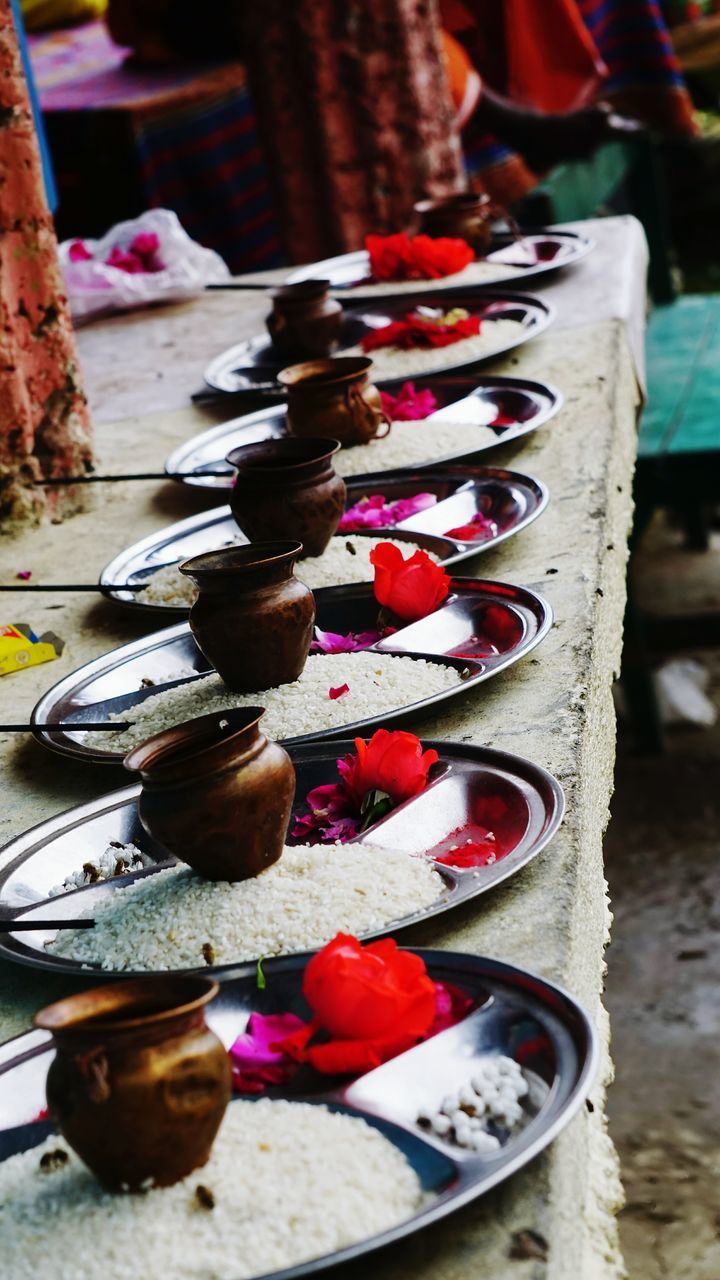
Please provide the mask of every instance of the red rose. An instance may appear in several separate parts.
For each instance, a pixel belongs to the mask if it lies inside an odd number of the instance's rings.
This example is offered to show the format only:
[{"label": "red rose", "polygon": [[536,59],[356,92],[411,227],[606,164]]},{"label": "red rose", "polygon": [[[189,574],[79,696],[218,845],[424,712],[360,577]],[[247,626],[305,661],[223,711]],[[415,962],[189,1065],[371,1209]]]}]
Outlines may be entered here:
[{"label": "red rose", "polygon": [[427,783],[429,770],[440,758],[434,749],[423,751],[422,743],[414,734],[404,731],[390,731],[380,728],[367,743],[361,738],[355,738],[356,755],[349,754],[337,764],[343,784],[357,808],[361,810],[364,797],[369,793],[379,791],[387,794],[396,806],[423,791]]},{"label": "red rose", "polygon": [[370,561],[375,568],[374,591],[377,601],[404,621],[412,622],[431,614],[449,594],[450,577],[439,565],[435,564],[425,552],[419,549],[406,561],[399,547],[391,543],[381,542],[370,553]]},{"label": "red rose", "polygon": [[[283,1041],[279,1047],[297,1060],[308,1062],[322,1072],[353,1074],[369,1070],[411,1047],[427,1035],[436,1017],[436,990],[421,958],[411,953],[400,951],[392,938],[364,946],[351,936],[339,934],[309,961],[304,973],[303,993],[314,1014],[313,1022],[305,1029]],[[327,1043],[307,1047],[309,1041],[322,1028],[332,1039]]]}]

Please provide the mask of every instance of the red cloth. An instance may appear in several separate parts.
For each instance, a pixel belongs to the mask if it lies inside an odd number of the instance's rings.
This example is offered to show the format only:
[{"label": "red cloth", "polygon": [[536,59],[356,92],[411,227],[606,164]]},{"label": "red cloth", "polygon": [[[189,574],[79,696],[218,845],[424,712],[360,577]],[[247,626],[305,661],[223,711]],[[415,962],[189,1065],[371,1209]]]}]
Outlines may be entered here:
[{"label": "red cloth", "polygon": [[[446,34],[451,38],[445,41],[446,63],[456,106],[462,101],[467,79],[473,68],[491,84],[516,102],[549,112],[570,111],[594,99],[606,73],[604,64],[573,0],[504,0],[501,13],[502,25],[498,28],[498,12],[484,0],[440,0],[441,17]],[[464,66],[455,36],[462,42],[469,55]],[[504,46],[504,66],[499,62],[498,38]]]},{"label": "red cloth", "polygon": [[515,102],[528,105],[547,112],[567,112],[578,108],[594,100],[607,72],[603,62],[573,0],[518,0],[504,0],[507,41],[507,94]]}]

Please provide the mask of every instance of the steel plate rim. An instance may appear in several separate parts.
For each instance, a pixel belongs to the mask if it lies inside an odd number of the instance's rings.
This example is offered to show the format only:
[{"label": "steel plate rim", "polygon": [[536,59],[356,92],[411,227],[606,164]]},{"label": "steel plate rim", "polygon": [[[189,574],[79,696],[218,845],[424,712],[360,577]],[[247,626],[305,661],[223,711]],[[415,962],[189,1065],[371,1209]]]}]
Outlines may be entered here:
[{"label": "steel plate rim", "polygon": [[[526,308],[527,322],[523,324],[522,334],[485,355],[427,371],[422,376],[429,377],[442,375],[500,358],[546,330],[556,320],[557,310],[552,302],[519,292],[506,296],[488,288],[479,293],[478,299],[490,305],[495,301]],[[207,386],[216,392],[233,395],[246,390],[249,395],[254,391],[252,387],[240,388],[223,385],[228,364],[252,356],[253,346],[265,341],[265,335],[256,335],[226,349],[211,360],[204,371],[204,379]],[[401,297],[412,303],[413,297],[433,298],[448,293],[475,292],[466,285],[464,289],[446,290],[440,288],[417,295],[410,293]],[[377,378],[373,379],[376,386],[383,387],[397,380],[393,377]],[[392,295],[385,295],[377,301],[379,305],[386,304],[394,300]],[[341,347],[336,354],[341,358],[345,349]],[[276,382],[274,376],[267,380]]]},{"label": "steel plate rim", "polygon": [[[464,881],[465,890],[453,900],[451,892],[437,899],[426,908],[391,923],[391,927],[370,931],[361,935],[367,941],[401,933],[478,899],[524,869],[548,846],[562,824],[566,809],[565,793],[558,779],[542,766],[525,757],[497,748],[422,737],[423,747],[436,749],[439,755],[467,762],[492,773],[508,775],[518,783],[529,785],[539,797],[544,810],[543,828],[520,855],[513,851],[494,866],[492,876],[485,882],[472,880],[469,874]],[[81,827],[88,821],[131,806],[141,791],[140,784],[132,784],[63,811],[29,828],[0,849],[0,872],[30,860],[34,852],[51,840]],[[146,970],[103,970],[39,951],[17,950],[9,936],[0,935],[0,956],[29,968],[75,977],[90,977],[100,982],[148,976]],[[229,975],[248,976],[256,971],[257,958],[220,965],[205,965],[195,969],[157,970],[175,975],[201,973],[227,980]],[[310,950],[266,958],[263,965],[269,973],[274,966],[304,960],[314,953]],[[305,742],[298,745],[288,744],[292,760],[311,759],[323,743]],[[341,755],[354,748],[353,738],[332,743]],[[18,916],[52,900],[47,898],[17,910]],[[0,919],[13,919],[9,913],[0,908]]]},{"label": "steel plate rim", "polygon": [[[587,1097],[598,1072],[600,1057],[599,1037],[591,1019],[581,1003],[561,985],[551,982],[530,970],[485,956],[423,948],[407,948],[421,957],[429,968],[461,968],[453,962],[468,961],[478,979],[503,984],[511,995],[522,996],[524,987],[531,985],[540,990],[533,1002],[551,1011],[570,1036],[573,1042],[575,1077],[557,1111],[540,1127],[534,1137],[501,1164],[489,1170],[478,1169],[475,1178],[471,1177],[467,1166],[449,1156],[457,1172],[457,1189],[439,1193],[431,1204],[387,1230],[329,1254],[286,1268],[253,1276],[251,1280],[298,1280],[376,1251],[422,1231],[500,1185],[529,1164],[552,1143],[577,1113]],[[0,1050],[16,1044],[20,1051],[15,1060],[0,1065],[0,1075],[10,1072],[18,1059],[37,1057],[48,1051],[50,1036],[37,1044],[37,1032],[27,1031],[2,1043]],[[374,1116],[353,1105],[352,1112],[369,1122]],[[36,1039],[24,1054],[19,1042]],[[408,1127],[397,1121],[388,1120],[403,1132],[411,1132]],[[554,1007],[560,1003],[562,1016]]]},{"label": "steel plate rim", "polygon": [[[225,520],[233,520],[230,506],[224,504],[172,523],[125,548],[110,560],[101,571],[98,581],[98,593],[114,603],[138,612],[142,611],[150,615],[166,614],[187,615],[188,606],[150,603],[123,598],[119,590],[110,589],[120,585],[120,576],[126,572],[124,567],[132,557],[136,558],[156,547],[161,540],[166,543],[202,529],[207,525],[221,524]],[[505,468],[495,468],[479,464],[473,471],[488,473],[483,477],[467,473],[467,480],[485,479],[525,488],[534,495],[536,506],[515,524],[495,537],[476,544],[465,543],[465,550],[458,549],[455,554],[442,561],[443,565],[456,565],[491,550],[528,528],[546,510],[549,500],[549,488],[544,482],[524,473]],[[367,473],[367,483],[380,483],[405,479],[405,472],[424,471],[428,480],[449,478],[451,468],[433,470],[424,466],[416,468],[398,468],[385,472]],[[423,531],[399,529],[399,533],[411,535]],[[351,477],[352,482],[361,481],[363,477]],[[391,530],[383,531],[390,537]],[[442,537],[447,535],[428,535]]]},{"label": "steel plate rim", "polygon": [[[164,468],[168,478],[187,486],[224,492],[231,486],[213,483],[216,478],[204,477],[202,471],[183,471],[184,459],[189,452],[227,438],[230,433],[285,417],[285,404],[254,411],[207,429],[179,445],[167,458]],[[488,384],[497,388],[533,392],[550,399],[551,403],[546,409],[542,409],[526,424],[519,423],[504,436],[489,444],[467,453],[449,454],[414,465],[418,470],[440,465],[451,465],[463,458],[472,457],[523,437],[542,427],[563,409],[565,401],[564,393],[554,384],[502,375],[493,377],[479,378],[475,385],[478,389]],[[372,473],[360,473],[350,478],[356,479]]]},{"label": "steel plate rim", "polygon": [[[446,292],[466,290],[472,291],[489,290],[500,287],[509,287],[514,282],[574,266],[596,248],[596,239],[584,233],[557,228],[523,228],[523,239],[543,234],[549,238],[554,238],[574,244],[575,252],[571,258],[559,263],[540,263],[522,270],[522,275],[510,275],[470,285],[466,283],[446,286]],[[366,250],[356,250],[343,254],[335,255],[297,269],[285,278],[284,284],[293,284],[312,278],[318,278],[318,274],[333,268],[335,263],[352,265],[352,260],[365,256]],[[368,285],[353,286],[352,292],[346,287],[339,289],[331,285],[331,295],[337,294],[341,297],[348,297],[348,301],[365,298],[378,300],[393,296],[389,293],[362,292],[363,288],[368,289]],[[423,292],[431,293],[433,288],[428,288]]]},{"label": "steel plate rim", "polygon": [[[278,740],[285,746],[311,742],[333,741],[347,734],[356,734],[387,723],[394,724],[401,720],[410,721],[439,704],[452,701],[463,693],[493,678],[531,653],[546,637],[554,621],[553,609],[546,597],[530,587],[481,578],[461,579],[453,576],[453,582],[506,587],[524,594],[526,601],[524,607],[530,609],[530,600],[536,607],[535,615],[539,620],[535,634],[494,665],[447,689],[414,702],[368,718],[314,733],[292,736]],[[120,757],[116,754],[89,751],[65,736],[64,731],[43,731],[43,721],[63,690],[72,686],[73,677],[82,671],[88,678],[103,671],[107,653],[82,666],[50,687],[33,708],[30,718],[30,732],[38,742],[59,754],[89,763],[115,765],[120,764]],[[172,640],[190,634],[189,623],[181,622],[109,651],[109,654],[123,652],[123,661],[114,665],[123,665],[127,659],[162,647]],[[450,655],[437,655],[413,651],[403,655],[439,663],[457,661]],[[325,593],[344,591],[344,586],[318,589]],[[77,731],[82,731],[82,723],[78,722]],[[215,674],[210,670],[203,675]]]}]

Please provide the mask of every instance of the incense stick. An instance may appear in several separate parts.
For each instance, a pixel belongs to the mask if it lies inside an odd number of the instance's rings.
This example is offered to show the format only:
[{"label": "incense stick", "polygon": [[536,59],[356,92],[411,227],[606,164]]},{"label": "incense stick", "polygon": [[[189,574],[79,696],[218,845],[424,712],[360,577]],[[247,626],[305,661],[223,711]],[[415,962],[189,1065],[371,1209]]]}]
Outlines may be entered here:
[{"label": "incense stick", "polygon": [[102,722],[98,723],[81,721],[74,722],[50,722],[30,724],[10,724],[0,725],[0,733],[21,732],[50,731],[54,732],[63,731],[73,731],[114,732],[131,728],[131,722]]},{"label": "incense stick", "polygon": [[23,583],[13,584],[0,584],[0,592],[14,592],[18,593],[27,592],[71,592],[142,591],[148,584],[147,582],[135,584],[39,584],[34,583],[30,584]]},{"label": "incense stick", "polygon": [[0,920],[0,933],[34,931],[46,929],[91,928],[95,927],[95,920],[83,918],[69,919],[17,920]]},{"label": "incense stick", "polygon": [[46,487],[67,486],[81,484],[120,482],[148,481],[184,480],[190,475],[194,476],[199,475],[214,478],[228,478],[233,475],[233,470],[229,468],[219,470],[204,470],[198,473],[186,473],[152,472],[109,475],[87,474],[79,476],[37,479],[32,482],[33,486]]}]

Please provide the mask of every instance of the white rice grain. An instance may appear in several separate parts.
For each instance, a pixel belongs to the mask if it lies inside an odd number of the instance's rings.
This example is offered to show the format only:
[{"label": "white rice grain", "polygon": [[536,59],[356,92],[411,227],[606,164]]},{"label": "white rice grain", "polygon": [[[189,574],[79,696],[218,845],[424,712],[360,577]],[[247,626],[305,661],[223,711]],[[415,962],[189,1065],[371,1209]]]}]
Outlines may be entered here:
[{"label": "white rice grain", "polygon": [[[520,321],[499,318],[493,319],[483,319],[481,333],[460,340],[445,347],[404,349],[389,346],[373,350],[369,353],[373,363],[370,379],[379,380],[404,377],[410,378],[485,359],[515,343],[521,337],[525,327]],[[358,346],[341,351],[342,356],[361,356],[367,354]]]},{"label": "white rice grain", "polygon": [[[252,1102],[239,1100],[230,1103],[207,1164],[173,1186],[130,1196],[105,1192],[61,1137],[54,1136],[38,1147],[8,1159],[0,1167],[0,1248],[3,1275],[11,1280],[134,1280],[166,1277],[175,1280],[244,1280],[330,1253],[387,1229],[413,1214],[425,1199],[418,1178],[400,1151],[362,1118],[331,1112],[323,1105],[262,1099]],[[41,1156],[59,1150],[67,1152],[68,1161],[51,1171],[40,1171]],[[215,1206],[204,1208],[195,1192],[200,1185],[210,1191]]]},{"label": "white rice grain", "polygon": [[[131,721],[130,728],[114,732],[87,732],[83,738],[84,746],[123,754],[152,735],[181,722],[209,713],[241,706],[263,706],[266,710],[261,729],[271,739],[285,739],[370,718],[452,688],[459,680],[458,670],[440,663],[400,656],[363,651],[349,654],[311,655],[297,681],[270,689],[244,694],[231,692],[216,673],[152,695],[142,703],[108,715],[108,720]],[[350,690],[335,700],[329,697],[329,688],[340,688],[346,683]]]},{"label": "white rice grain", "polygon": [[61,930],[47,948],[52,954],[112,971],[188,969],[206,966],[209,944],[213,964],[228,964],[318,948],[340,931],[356,935],[371,933],[438,900],[444,892],[444,882],[429,862],[406,853],[347,844],[286,847],[280,860],[256,877],[235,883],[207,881],[185,866],[172,867],[113,891],[105,900],[87,906],[79,918],[95,918],[95,928]]},{"label": "white rice grain", "polygon": [[346,477],[372,472],[422,464],[451,455],[469,453],[498,442],[498,435],[486,425],[494,419],[496,408],[477,399],[472,409],[478,417],[476,422],[459,421],[454,423],[430,418],[411,421],[393,421],[391,432],[386,436],[374,439],[364,445],[351,446],[340,451],[333,460],[336,472]]}]

